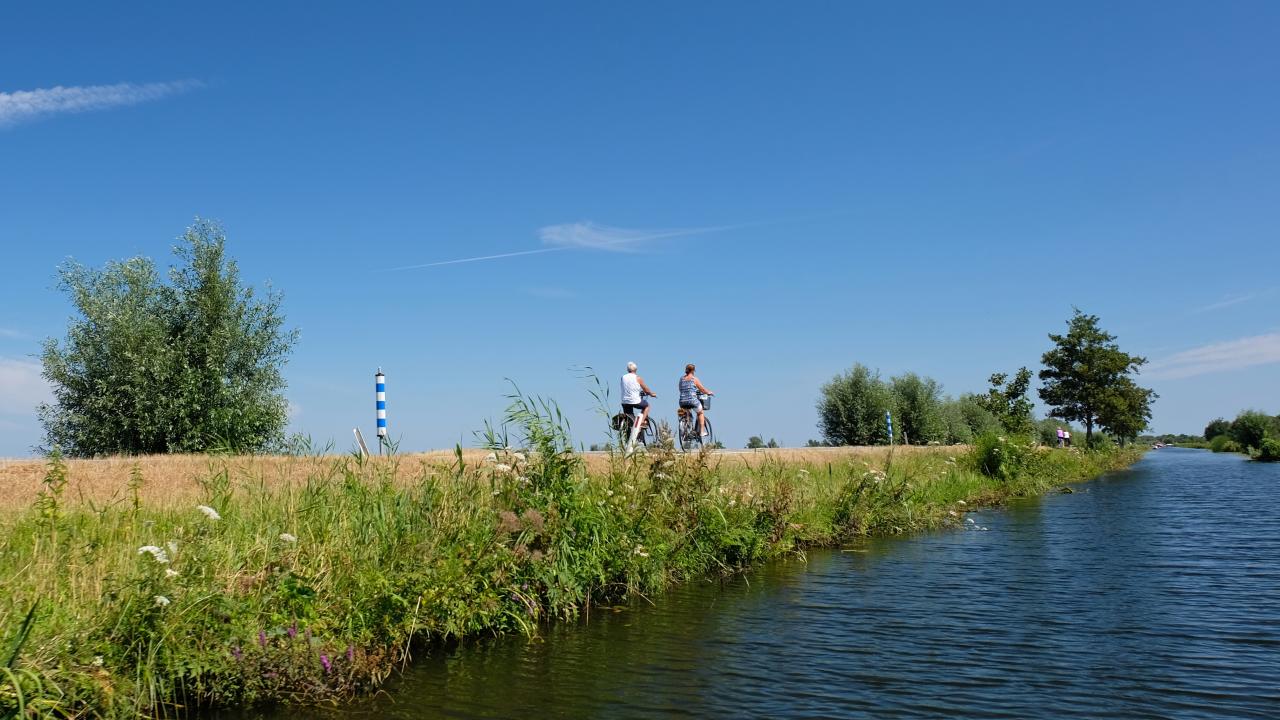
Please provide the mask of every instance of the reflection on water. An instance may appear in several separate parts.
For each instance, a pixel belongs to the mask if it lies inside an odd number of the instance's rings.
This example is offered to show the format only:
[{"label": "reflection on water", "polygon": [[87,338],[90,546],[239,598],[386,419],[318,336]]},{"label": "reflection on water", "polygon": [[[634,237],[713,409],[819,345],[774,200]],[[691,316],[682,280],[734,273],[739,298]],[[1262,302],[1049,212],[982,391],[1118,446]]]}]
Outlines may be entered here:
[{"label": "reflection on water", "polygon": [[[845,550],[814,553],[807,560],[775,563],[732,581],[690,584],[624,612],[594,611],[589,622],[551,628],[541,639],[506,638],[472,643],[419,660],[387,694],[325,716],[402,718],[740,716],[775,717],[1278,717],[1280,707],[1280,466],[1251,463],[1239,457],[1167,448],[1150,454],[1132,470],[1082,486],[1072,495],[1054,495],[975,515],[982,530],[954,531],[907,539],[873,540]],[[250,717],[296,717],[297,710],[246,714]]]}]

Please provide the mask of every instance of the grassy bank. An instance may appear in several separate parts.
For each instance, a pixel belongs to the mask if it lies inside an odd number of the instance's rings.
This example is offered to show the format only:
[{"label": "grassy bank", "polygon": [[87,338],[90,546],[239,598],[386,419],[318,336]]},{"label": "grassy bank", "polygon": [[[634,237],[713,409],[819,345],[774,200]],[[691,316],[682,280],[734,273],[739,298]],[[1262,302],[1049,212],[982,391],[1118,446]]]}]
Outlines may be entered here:
[{"label": "grassy bank", "polygon": [[610,455],[585,461],[553,418],[528,407],[513,416],[518,437],[498,444],[524,448],[407,467],[404,459],[300,458],[289,482],[231,471],[235,459],[209,459],[196,496],[176,504],[150,502],[150,489],[167,483],[138,466],[111,502],[76,499],[67,493],[66,465],[50,462],[36,502],[0,516],[0,715],[175,716],[193,707],[271,701],[322,702],[376,687],[405,659],[415,640],[503,632],[535,633],[541,622],[581,615],[595,602],[658,592],[671,583],[737,570],[755,562],[863,535],[905,533],[963,523],[963,511],[1030,494],[1130,464],[1137,450],[1094,454],[1071,450],[1037,450],[993,439],[964,453],[952,448],[773,457],[761,455],[722,461],[714,454],[680,456],[665,450],[630,459]]}]

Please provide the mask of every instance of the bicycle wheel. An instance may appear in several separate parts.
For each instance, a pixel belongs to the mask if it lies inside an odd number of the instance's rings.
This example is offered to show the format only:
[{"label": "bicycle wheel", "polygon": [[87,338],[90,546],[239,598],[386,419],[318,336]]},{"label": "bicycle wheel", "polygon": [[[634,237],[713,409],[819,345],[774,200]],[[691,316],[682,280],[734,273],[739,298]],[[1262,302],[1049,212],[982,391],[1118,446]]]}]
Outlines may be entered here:
[{"label": "bicycle wheel", "polygon": [[[640,430],[636,440],[638,444],[648,447],[653,445],[654,433],[653,429],[655,420],[651,417],[646,420],[644,425]],[[639,417],[638,415],[635,422],[639,422]]]},{"label": "bicycle wheel", "polygon": [[[694,433],[691,429],[691,425],[696,424],[696,416],[686,413],[685,415],[678,417],[677,428],[677,437],[681,451],[686,451],[691,448],[693,440],[692,436]],[[691,417],[694,418],[691,423]]]},{"label": "bicycle wheel", "polygon": [[625,449],[629,441],[634,420],[630,414],[624,414],[621,418],[618,429],[618,437],[619,447]]},{"label": "bicycle wheel", "polygon": [[711,422],[708,416],[704,412],[704,428],[706,432],[706,435],[700,438],[700,443],[706,447],[714,447],[715,444],[714,433]]}]

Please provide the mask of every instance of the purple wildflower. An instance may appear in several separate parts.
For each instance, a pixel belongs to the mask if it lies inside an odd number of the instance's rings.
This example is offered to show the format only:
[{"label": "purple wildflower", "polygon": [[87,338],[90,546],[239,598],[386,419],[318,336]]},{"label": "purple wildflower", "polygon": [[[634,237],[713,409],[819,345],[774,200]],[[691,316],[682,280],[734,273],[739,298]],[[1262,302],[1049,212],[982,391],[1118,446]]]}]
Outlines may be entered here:
[{"label": "purple wildflower", "polygon": [[329,658],[326,654],[320,654],[320,660],[326,674],[330,672],[332,668]]},{"label": "purple wildflower", "polygon": [[237,662],[242,661],[243,657],[243,652],[239,646],[234,646],[231,651],[233,656]]},{"label": "purple wildflower", "polygon": [[297,635],[297,625],[296,620],[288,629],[287,633],[291,639],[295,639]]},{"label": "purple wildflower", "polygon": [[354,662],[354,649],[352,645],[348,645],[347,652],[346,650],[346,655],[348,662]]},{"label": "purple wildflower", "polygon": [[258,641],[260,646],[265,649],[267,645],[267,639],[264,631],[260,629],[258,636]]}]

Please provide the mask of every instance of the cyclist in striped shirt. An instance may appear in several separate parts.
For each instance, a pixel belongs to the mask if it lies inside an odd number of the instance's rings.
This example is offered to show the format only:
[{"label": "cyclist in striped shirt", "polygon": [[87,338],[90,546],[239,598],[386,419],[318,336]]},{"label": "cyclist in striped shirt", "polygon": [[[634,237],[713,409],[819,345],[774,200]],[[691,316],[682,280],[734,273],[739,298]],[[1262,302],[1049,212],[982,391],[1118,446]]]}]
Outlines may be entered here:
[{"label": "cyclist in striped shirt", "polygon": [[685,374],[679,381],[679,406],[689,412],[697,412],[697,428],[700,437],[706,437],[704,407],[699,397],[700,393],[709,396],[714,396],[713,392],[704,387],[694,374],[696,367],[691,363],[686,365]]}]

